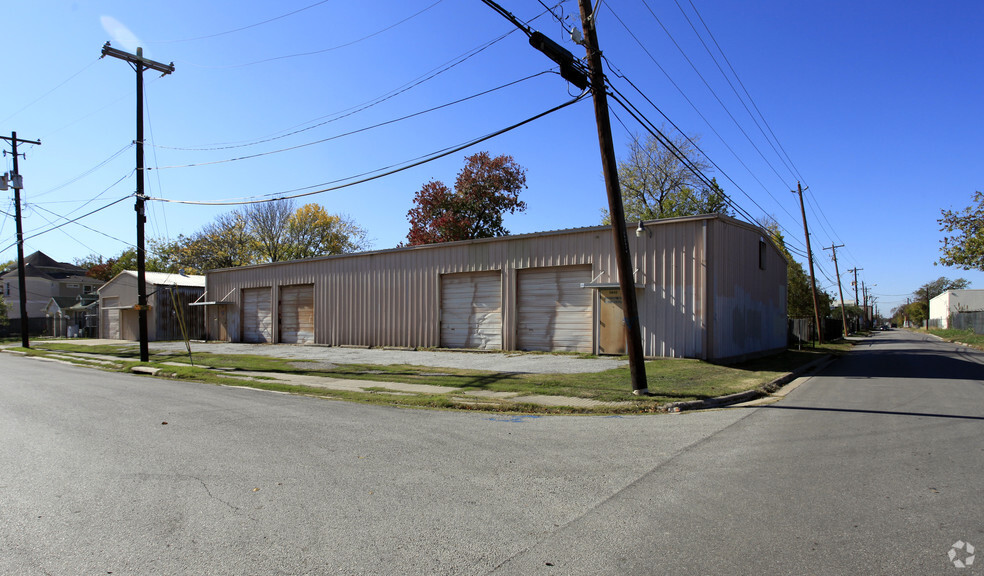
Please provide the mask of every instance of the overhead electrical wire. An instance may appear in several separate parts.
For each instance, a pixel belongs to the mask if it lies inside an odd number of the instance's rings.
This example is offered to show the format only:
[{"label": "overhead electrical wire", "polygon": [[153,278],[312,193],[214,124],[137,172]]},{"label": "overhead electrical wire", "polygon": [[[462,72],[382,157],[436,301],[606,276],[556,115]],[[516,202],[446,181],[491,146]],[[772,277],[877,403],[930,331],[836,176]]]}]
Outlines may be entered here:
[{"label": "overhead electrical wire", "polygon": [[[680,52],[681,54],[701,80],[709,91],[738,129],[745,137],[762,159],[770,168],[777,177],[783,182],[787,189],[791,187],[755,143],[731,112],[706,79],[649,5],[646,0],[641,0],[652,16],[657,22]],[[609,11],[612,11],[611,6],[608,6]]]},{"label": "overhead electrical wire", "polygon": [[[67,224],[73,223],[106,209],[125,200],[134,196],[132,193],[127,195],[110,203],[85,214],[69,220],[63,223],[39,232],[24,236],[25,241],[48,233],[61,227]],[[4,251],[16,245],[16,241],[0,250],[0,252]]]},{"label": "overhead electrical wire", "polygon": [[226,31],[195,37],[190,38],[161,41],[149,41],[148,44],[167,44],[189,42],[214,38],[250,29],[282,19],[299,13],[329,2],[331,0],[321,0],[317,2],[281,15],[258,22]]},{"label": "overhead electrical wire", "polygon": [[33,195],[33,198],[39,198],[68,186],[78,181],[95,172],[128,150],[135,146],[135,142],[131,142],[120,149],[101,162],[63,183],[38,194]]},{"label": "overhead electrical wire", "polygon": [[[195,147],[182,147],[157,145],[156,148],[184,151],[211,151],[247,147],[273,141],[310,130],[364,111],[410,90],[448,71],[482,52],[512,34],[515,30],[510,31],[459,55],[405,84],[399,87],[358,105],[302,123],[286,129],[286,133],[273,135],[245,142],[214,144]],[[299,129],[294,129],[312,122],[319,123]],[[330,116],[330,120],[319,121]]]},{"label": "overhead electrical wire", "polygon": [[[623,79],[627,82],[668,122],[699,152],[731,183],[758,208],[762,211],[763,215],[768,212],[760,205],[726,172],[695,142],[678,126],[657,106],[626,76],[615,70],[616,75]],[[780,229],[790,236],[789,241],[799,243],[794,234],[784,227],[778,221],[776,222]],[[609,86],[624,100],[628,103],[628,99],[623,95],[609,82]],[[758,223],[758,219],[748,214],[747,217],[749,221]],[[646,122],[655,129],[655,124],[646,117]],[[645,114],[639,112],[645,119]],[[684,156],[681,151],[678,156]],[[611,68],[611,63],[606,60]]]},{"label": "overhead electrical wire", "polygon": [[[195,201],[148,197],[147,200],[194,205],[248,205],[304,197],[341,189],[381,178],[437,160],[508,132],[583,100],[588,92],[583,92],[575,98],[521,121],[496,131],[460,144],[403,163],[324,183],[291,190],[268,194],[263,197],[254,197],[223,201]],[[322,186],[326,187],[302,193],[295,192]]]},{"label": "overhead electrical wire", "polygon": [[[91,231],[122,243],[128,246],[134,246],[130,242],[116,237],[77,221],[71,221],[65,216],[63,216],[39,206],[34,207],[60,219],[66,220],[65,224],[70,223],[84,228]],[[94,253],[97,252],[79,240],[73,237],[63,230],[60,230],[65,234]],[[43,218],[49,222],[52,225],[60,229],[62,225],[60,224],[56,224],[45,217],[39,214]]]},{"label": "overhead electrical wire", "polygon": [[98,62],[100,58],[97,58],[69,77],[68,78],[32,101],[22,107],[0,121],[0,123],[4,123],[13,118],[25,110],[43,99],[86,71]]},{"label": "overhead electrical wire", "polygon": [[[765,185],[743,160],[718,131],[714,127],[708,119],[659,63],[638,37],[609,6],[609,10],[626,31],[641,48],[685,100],[736,159],[767,194],[775,200],[778,206],[791,217],[793,217],[782,203],[778,202]],[[606,59],[617,76],[624,77],[621,73],[617,71],[608,59]]]},{"label": "overhead electrical wire", "polygon": [[329,52],[354,45],[384,33],[424,13],[444,1],[438,0],[437,1],[417,12],[401,20],[367,35],[354,40],[337,45],[322,49],[272,57],[246,63],[231,65],[218,66],[197,64],[186,61],[182,63],[199,68],[222,69],[241,68],[265,63],[275,61],[321,54]]},{"label": "overhead electrical wire", "polygon": [[232,158],[205,162],[149,168],[156,170],[205,166],[244,160],[295,150],[319,144],[371,130],[396,123],[462,103],[543,75],[553,73],[552,71],[543,71],[499,86],[427,109],[365,127],[338,134],[325,138],[284,148]]},{"label": "overhead electrical wire", "polygon": [[[680,11],[717,68],[753,122],[779,159],[794,178],[797,176],[790,165],[779,151],[747,104],[738,91],[731,79],[725,72],[718,60],[705,41],[691,19],[678,0],[673,0]],[[738,78],[732,66],[731,71]],[[748,96],[747,89],[744,93]]]},{"label": "overhead electrical wire", "polygon": [[788,154],[755,102],[751,95],[746,88],[728,58],[692,0],[688,0],[692,8],[713,42],[739,84],[768,130],[793,169],[796,176],[800,181],[805,183],[806,179],[802,175]]}]

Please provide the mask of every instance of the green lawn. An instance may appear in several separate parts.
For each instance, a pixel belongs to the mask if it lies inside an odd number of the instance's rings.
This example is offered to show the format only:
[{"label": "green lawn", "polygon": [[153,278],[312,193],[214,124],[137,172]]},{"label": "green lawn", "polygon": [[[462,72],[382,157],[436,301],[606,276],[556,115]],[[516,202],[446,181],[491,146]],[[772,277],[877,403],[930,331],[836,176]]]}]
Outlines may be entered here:
[{"label": "green lawn", "polygon": [[[503,392],[518,393],[519,397],[503,402],[479,403],[481,409],[562,412],[578,412],[571,409],[549,409],[522,403],[521,396],[532,395],[568,396],[610,402],[631,402],[622,409],[606,411],[642,412],[651,411],[668,402],[705,399],[758,388],[787,373],[827,354],[841,354],[850,348],[850,343],[838,343],[821,347],[787,351],[773,356],[735,365],[719,365],[692,359],[656,359],[646,362],[648,388],[652,396],[643,398],[632,396],[628,367],[598,373],[576,374],[518,374],[407,365],[340,364],[325,367],[321,362],[250,355],[213,354],[204,352],[193,352],[194,367],[190,365],[187,353],[151,351],[149,364],[160,368],[167,377],[227,385],[244,385],[259,388],[376,403],[436,407],[461,407],[461,402],[451,398],[465,391]],[[271,375],[290,374],[359,380],[448,386],[461,389],[457,394],[397,394],[378,387],[365,392],[343,392],[308,386],[298,386],[271,379],[236,377],[239,371],[265,372]],[[135,345],[82,345],[42,340],[25,353],[46,355],[68,352],[90,355],[105,355],[120,359],[118,370],[127,371],[139,362],[139,348]],[[162,364],[165,362],[182,364],[178,366]],[[102,369],[113,369],[103,364]]]}]

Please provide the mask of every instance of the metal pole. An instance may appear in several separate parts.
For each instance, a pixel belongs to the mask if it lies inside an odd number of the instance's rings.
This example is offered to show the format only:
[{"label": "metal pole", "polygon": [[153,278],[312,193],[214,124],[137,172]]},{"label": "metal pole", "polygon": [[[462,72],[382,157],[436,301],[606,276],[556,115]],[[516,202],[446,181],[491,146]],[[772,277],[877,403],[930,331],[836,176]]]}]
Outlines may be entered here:
[{"label": "metal pole", "polygon": [[579,0],[587,56],[591,77],[591,86],[598,129],[598,134],[609,205],[620,289],[624,307],[624,326],[627,343],[633,394],[647,396],[648,390],[634,282],[634,275],[630,257],[621,191],[618,180],[617,167],[612,139],[606,89],[601,57],[590,0]]}]

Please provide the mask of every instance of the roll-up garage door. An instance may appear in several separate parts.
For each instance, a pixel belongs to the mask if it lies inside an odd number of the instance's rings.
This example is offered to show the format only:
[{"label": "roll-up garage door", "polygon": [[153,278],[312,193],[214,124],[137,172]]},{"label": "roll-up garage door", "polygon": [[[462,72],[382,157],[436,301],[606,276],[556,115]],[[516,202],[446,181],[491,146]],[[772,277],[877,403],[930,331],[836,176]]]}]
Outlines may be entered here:
[{"label": "roll-up garage door", "polygon": [[271,295],[270,288],[243,289],[242,295],[243,309],[243,319],[242,323],[243,329],[242,340],[246,342],[263,343],[261,342],[272,342]]},{"label": "roll-up garage door", "polygon": [[279,318],[279,327],[280,335],[279,342],[305,344],[314,342],[314,310],[313,285],[295,285],[280,287]]},{"label": "roll-up garage door", "polygon": [[502,313],[501,280],[499,271],[491,272],[450,274],[441,276],[441,346],[451,348],[502,349]]},{"label": "roll-up garage door", "polygon": [[518,278],[518,347],[522,350],[593,352],[592,309],[593,294],[590,289],[581,288],[581,283],[591,283],[591,270],[590,266],[564,267],[520,270]]},{"label": "roll-up garage door", "polygon": [[119,297],[106,297],[101,301],[102,311],[102,317],[101,322],[104,327],[103,337],[109,339],[120,339],[120,325],[119,321],[120,311],[118,310],[119,302]]}]

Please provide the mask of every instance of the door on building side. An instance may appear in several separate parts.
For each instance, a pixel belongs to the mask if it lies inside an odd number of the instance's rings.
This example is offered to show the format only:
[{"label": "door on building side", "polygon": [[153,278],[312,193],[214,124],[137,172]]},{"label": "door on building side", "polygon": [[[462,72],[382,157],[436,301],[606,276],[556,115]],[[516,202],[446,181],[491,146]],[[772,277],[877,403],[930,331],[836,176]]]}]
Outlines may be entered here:
[{"label": "door on building side", "polygon": [[502,349],[502,315],[501,276],[499,271],[447,274],[441,276],[441,346],[450,348]]},{"label": "door on building side", "polygon": [[271,289],[267,288],[258,288],[242,289],[242,341],[256,343],[272,342]]},{"label": "door on building side", "polygon": [[101,303],[102,307],[101,313],[102,315],[101,323],[103,327],[103,337],[107,339],[120,339],[119,306],[119,297],[105,297]]},{"label": "door on building side", "polygon": [[616,288],[603,288],[598,290],[599,294],[599,312],[598,316],[599,328],[599,353],[607,355],[622,355],[627,353],[624,325],[624,315],[623,302],[620,289]]},{"label": "door on building side", "polygon": [[284,286],[280,288],[280,297],[278,309],[279,317],[279,342],[286,343],[306,344],[314,342],[314,285],[302,285]]},{"label": "door on building side", "polygon": [[593,352],[593,332],[592,289],[580,287],[582,283],[591,283],[591,267],[589,265],[520,270],[518,275],[517,342],[520,350]]}]

